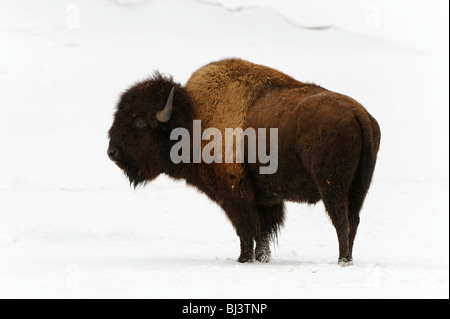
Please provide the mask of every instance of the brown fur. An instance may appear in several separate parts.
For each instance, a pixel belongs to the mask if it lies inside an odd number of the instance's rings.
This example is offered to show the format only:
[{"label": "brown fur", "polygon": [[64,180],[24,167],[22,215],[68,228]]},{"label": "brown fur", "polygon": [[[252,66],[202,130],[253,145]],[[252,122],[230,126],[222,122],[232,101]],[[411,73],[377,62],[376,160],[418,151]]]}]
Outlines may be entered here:
[{"label": "brown fur", "polygon": [[[268,262],[270,254],[269,242],[277,233],[284,220],[284,201],[315,203],[322,200],[337,232],[339,244],[339,262],[345,264],[351,262],[353,244],[359,222],[359,214],[370,184],[375,165],[380,139],[380,131],[377,122],[359,103],[349,97],[329,91],[319,86],[300,82],[276,70],[239,59],[228,59],[209,64],[195,72],[184,87],[167,78],[158,75],[131,88],[122,96],[110,134],[110,149],[117,151],[113,158],[135,185],[152,179],[161,173],[185,180],[202,191],[223,208],[241,240],[241,262],[252,261],[255,255],[260,262]],[[213,127],[219,128],[224,136],[225,127],[278,128],[278,171],[271,175],[260,175],[258,169],[261,163],[227,164],[184,163],[174,164],[169,157],[170,148],[176,141],[169,140],[170,130],[181,125],[192,133],[192,119],[202,119],[202,128]],[[155,121],[155,113],[164,107],[164,103],[172,86],[176,88],[175,93],[174,112],[167,124]],[[132,126],[136,113],[150,123],[145,131],[138,130]]]}]

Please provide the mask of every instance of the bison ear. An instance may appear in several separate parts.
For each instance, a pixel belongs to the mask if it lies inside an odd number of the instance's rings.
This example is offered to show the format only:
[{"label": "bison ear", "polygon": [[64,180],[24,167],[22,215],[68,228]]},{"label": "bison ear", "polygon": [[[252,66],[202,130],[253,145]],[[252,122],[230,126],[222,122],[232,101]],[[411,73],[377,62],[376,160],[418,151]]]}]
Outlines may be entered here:
[{"label": "bison ear", "polygon": [[168,98],[165,106],[163,110],[157,112],[156,115],[157,120],[161,122],[166,122],[170,120],[173,110],[173,105],[174,91],[175,87],[172,87]]}]

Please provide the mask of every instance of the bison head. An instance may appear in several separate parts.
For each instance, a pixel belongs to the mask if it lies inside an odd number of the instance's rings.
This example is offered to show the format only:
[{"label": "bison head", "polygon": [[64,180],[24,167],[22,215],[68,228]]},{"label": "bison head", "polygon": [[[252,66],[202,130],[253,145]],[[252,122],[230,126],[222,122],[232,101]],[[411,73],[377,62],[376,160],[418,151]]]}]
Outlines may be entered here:
[{"label": "bison head", "polygon": [[136,84],[123,93],[117,106],[112,127],[109,131],[110,142],[107,152],[110,159],[125,173],[133,187],[156,178],[159,174],[164,173],[171,164],[169,155],[171,146],[170,131],[174,128],[185,124],[185,119],[190,117],[189,112],[187,92],[171,79],[157,73],[151,78]]}]

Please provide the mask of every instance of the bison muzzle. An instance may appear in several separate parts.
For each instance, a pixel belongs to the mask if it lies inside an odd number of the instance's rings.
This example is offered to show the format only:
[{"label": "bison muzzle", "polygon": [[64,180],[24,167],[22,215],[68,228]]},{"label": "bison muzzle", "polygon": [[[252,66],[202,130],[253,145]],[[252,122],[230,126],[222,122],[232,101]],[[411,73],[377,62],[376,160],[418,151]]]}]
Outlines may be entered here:
[{"label": "bison muzzle", "polygon": [[[353,244],[360,220],[359,215],[373,176],[380,140],[380,129],[376,121],[361,104],[347,96],[333,92],[314,84],[300,82],[274,69],[239,59],[228,59],[211,63],[195,71],[184,87],[171,78],[156,73],[149,79],[136,84],[123,93],[117,106],[112,127],[109,132],[110,144],[107,152],[110,159],[122,169],[134,187],[152,180],[161,174],[184,180],[204,193],[224,210],[239,236],[241,252],[238,262],[249,262],[255,259],[261,262],[268,262],[270,258],[270,245],[277,236],[284,219],[284,201],[304,202],[312,204],[322,200],[337,233],[339,248],[339,265],[348,265],[352,263]],[[200,162],[191,161],[174,163],[170,158],[171,149],[178,142],[170,138],[172,130],[183,127],[192,137],[194,120],[200,120],[208,127],[215,127],[223,133],[226,128],[276,128],[278,132],[278,168],[274,174],[259,174],[260,163]]]}]

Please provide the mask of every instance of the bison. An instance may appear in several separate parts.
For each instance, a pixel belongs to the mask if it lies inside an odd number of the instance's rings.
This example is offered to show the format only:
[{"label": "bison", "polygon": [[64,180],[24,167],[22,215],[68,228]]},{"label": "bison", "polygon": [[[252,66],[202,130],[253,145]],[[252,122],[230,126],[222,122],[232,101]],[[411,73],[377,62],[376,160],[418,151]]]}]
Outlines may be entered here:
[{"label": "bison", "polygon": [[[184,180],[204,193],[224,210],[240,239],[240,251],[239,262],[269,262],[271,253],[270,245],[277,236],[283,223],[285,212],[284,201],[290,201],[314,204],[321,200],[336,230],[339,246],[338,265],[351,265],[353,245],[360,219],[359,214],[371,183],[380,142],[380,129],[377,122],[362,105],[350,97],[330,91],[318,85],[301,82],[277,70],[240,59],[224,59],[207,65],[195,71],[184,87],[171,78],[156,72],[151,78],[133,85],[121,95],[109,134],[108,156],[126,175],[134,187],[152,180],[161,174]],[[260,174],[261,162],[225,163],[209,163],[193,161],[194,154],[190,155],[190,161],[174,163],[170,158],[171,149],[178,141],[170,135],[175,128],[183,128],[192,135],[194,120],[200,120],[208,127],[214,127],[223,132],[225,128],[278,128],[278,167],[274,174]]]}]

